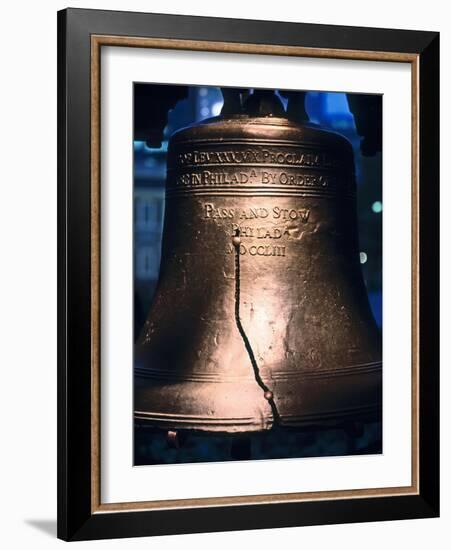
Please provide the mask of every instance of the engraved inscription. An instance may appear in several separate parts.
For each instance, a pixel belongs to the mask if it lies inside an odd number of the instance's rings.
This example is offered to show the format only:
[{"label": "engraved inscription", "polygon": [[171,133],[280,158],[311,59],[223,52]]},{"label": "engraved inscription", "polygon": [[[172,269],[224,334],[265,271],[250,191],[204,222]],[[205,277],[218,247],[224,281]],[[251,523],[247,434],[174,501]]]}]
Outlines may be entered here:
[{"label": "engraved inscription", "polygon": [[185,166],[213,165],[220,164],[224,165],[231,164],[262,164],[285,165],[318,168],[332,168],[336,166],[337,162],[325,152],[315,152],[298,150],[290,151],[266,148],[259,149],[244,149],[240,150],[236,149],[201,151],[196,150],[178,153],[177,158],[178,165]]},{"label": "engraved inscription", "polygon": [[184,173],[177,176],[175,182],[177,186],[194,186],[235,185],[241,185],[249,183],[251,181],[255,181],[255,183],[261,183],[261,181],[257,180],[257,174],[254,169],[250,173],[244,172],[213,172],[209,171],[193,172]]},{"label": "engraved inscription", "polygon": [[[206,220],[221,221],[221,225],[226,224],[228,234],[232,235],[238,232],[243,241],[240,245],[240,255],[247,254],[251,256],[278,257],[282,258],[286,256],[287,248],[285,242],[300,233],[300,226],[308,223],[310,215],[310,208],[287,208],[276,205],[269,207],[255,206],[242,208],[232,207],[227,207],[211,202],[202,203],[202,217]],[[226,250],[226,254],[234,254],[234,247],[229,243]],[[275,244],[266,244],[271,240]]]},{"label": "engraved inscription", "polygon": [[[252,256],[270,256],[285,257],[285,251],[286,247],[277,245],[250,245],[240,244],[240,255],[248,254]],[[235,250],[232,244],[228,244],[227,254],[233,254]]]},{"label": "engraved inscription", "polygon": [[212,219],[225,218],[244,220],[273,217],[273,219],[290,220],[294,221],[298,219],[304,223],[308,221],[310,210],[306,209],[281,208],[280,206],[274,206],[271,210],[264,207],[232,208],[224,208],[216,206],[214,203],[203,203],[204,217]]},{"label": "engraved inscription", "polygon": [[204,170],[199,172],[189,172],[176,175],[174,183],[176,187],[188,187],[241,186],[251,185],[274,186],[293,186],[303,188],[308,188],[325,189],[334,186],[335,181],[331,175],[321,174],[313,174],[294,171],[290,172],[283,171],[279,172],[252,170],[249,172],[222,172]]}]

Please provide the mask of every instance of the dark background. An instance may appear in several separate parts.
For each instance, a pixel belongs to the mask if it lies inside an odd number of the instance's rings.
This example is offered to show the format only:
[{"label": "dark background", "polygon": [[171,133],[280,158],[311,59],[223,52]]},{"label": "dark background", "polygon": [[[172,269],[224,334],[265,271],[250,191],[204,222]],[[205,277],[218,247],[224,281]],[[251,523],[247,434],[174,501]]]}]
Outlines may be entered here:
[{"label": "dark background", "polygon": [[[152,301],[159,275],[161,243],[164,215],[164,199],[168,140],[174,131],[213,116],[219,115],[223,105],[223,97],[219,87],[193,87],[144,84],[135,84],[134,91],[134,338],[138,337]],[[361,266],[373,314],[378,326],[382,329],[382,160],[381,147],[382,125],[382,96],[309,91],[305,95],[305,110],[310,122],[345,136],[353,145],[355,160]],[[382,431],[380,421],[358,426],[352,425],[326,430],[273,430],[268,434],[235,437],[214,435],[187,437],[181,449],[170,448],[163,434],[143,429],[135,429],[135,464],[148,464],[246,459],[340,455],[382,452]],[[281,93],[282,102],[286,108],[287,101]]]}]

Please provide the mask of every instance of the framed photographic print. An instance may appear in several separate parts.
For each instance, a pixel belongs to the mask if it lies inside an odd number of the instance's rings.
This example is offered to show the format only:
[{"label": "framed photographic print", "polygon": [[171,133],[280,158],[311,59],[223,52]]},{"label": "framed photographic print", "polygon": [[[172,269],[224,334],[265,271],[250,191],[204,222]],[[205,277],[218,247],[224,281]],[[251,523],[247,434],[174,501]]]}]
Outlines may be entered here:
[{"label": "framed photographic print", "polygon": [[75,540],[438,516],[438,306],[438,97],[439,33],[70,9],[58,13],[59,129],[59,414],[58,537]]}]

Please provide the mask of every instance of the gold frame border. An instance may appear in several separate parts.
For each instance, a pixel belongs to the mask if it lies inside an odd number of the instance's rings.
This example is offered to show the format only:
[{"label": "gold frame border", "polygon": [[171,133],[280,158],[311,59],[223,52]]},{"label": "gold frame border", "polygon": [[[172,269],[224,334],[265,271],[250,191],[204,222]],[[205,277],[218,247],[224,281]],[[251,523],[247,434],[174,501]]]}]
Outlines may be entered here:
[{"label": "gold frame border", "polygon": [[[382,497],[419,494],[419,296],[419,55],[396,52],[384,52],[273,45],[151,38],[103,35],[91,35],[91,282],[91,513],[102,513],[138,510],[159,510],[163,509],[237,505],[244,505],[352,498]],[[273,55],[411,63],[411,79],[412,109],[411,117],[412,133],[411,147],[412,155],[412,268],[412,386],[411,390],[412,410],[412,477],[410,486],[367,489],[220,497],[199,498],[137,502],[101,503],[100,492],[100,73],[100,55],[102,46],[115,46],[200,51]]]}]

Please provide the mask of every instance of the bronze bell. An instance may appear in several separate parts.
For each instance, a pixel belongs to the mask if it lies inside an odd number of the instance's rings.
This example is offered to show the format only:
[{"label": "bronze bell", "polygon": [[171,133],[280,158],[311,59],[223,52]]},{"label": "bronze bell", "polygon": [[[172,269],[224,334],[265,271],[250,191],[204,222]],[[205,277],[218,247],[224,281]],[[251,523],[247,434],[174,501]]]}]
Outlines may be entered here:
[{"label": "bronze bell", "polygon": [[340,135],[287,119],[278,98],[270,92],[258,92],[248,98],[245,113],[221,115],[175,133],[169,143],[163,246],[159,285],[150,312],[135,351],[135,419],[147,425],[168,430],[197,430],[221,432],[264,431],[277,424],[283,426],[325,425],[350,419],[370,419],[380,412],[382,379],[381,338],[371,313],[360,267],[356,212],[356,192],[353,151],[348,141]]}]

